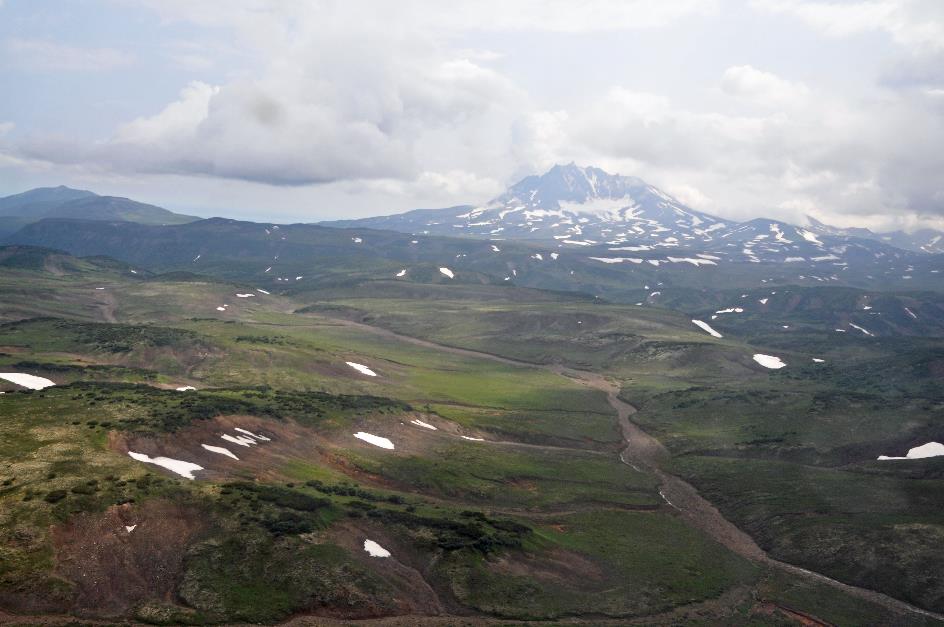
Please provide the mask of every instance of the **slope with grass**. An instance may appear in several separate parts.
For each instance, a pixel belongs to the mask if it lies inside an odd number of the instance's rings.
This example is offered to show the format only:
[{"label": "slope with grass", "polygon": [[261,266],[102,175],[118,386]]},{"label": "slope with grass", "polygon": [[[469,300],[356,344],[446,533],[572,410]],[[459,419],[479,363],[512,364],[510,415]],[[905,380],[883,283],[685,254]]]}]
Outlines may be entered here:
[{"label": "slope with grass", "polygon": [[[693,382],[746,380],[761,389],[771,376],[750,360],[757,347],[732,338],[714,340],[671,311],[609,305],[570,295],[457,283],[415,288],[413,299],[397,291],[361,299],[339,287],[331,291],[266,293],[255,286],[187,275],[156,276],[145,269],[69,258],[77,270],[57,273],[45,262],[17,270],[16,280],[0,280],[0,369],[46,375],[58,385],[32,392],[10,384],[0,396],[3,472],[0,494],[0,605],[24,616],[47,612],[160,623],[275,622],[296,614],[352,619],[401,616],[407,625],[427,616],[587,622],[636,618],[661,625],[688,621],[747,625],[790,620],[797,612],[839,623],[920,623],[927,617],[743,557],[715,540],[660,495],[660,469],[627,465],[611,396],[568,366],[612,374],[630,395],[644,402],[641,420],[669,393],[688,390]],[[662,433],[673,455],[670,469],[688,475],[671,428]],[[50,312],[48,293],[84,308]],[[363,547],[368,539],[391,554],[373,558]],[[417,336],[428,330],[427,342],[400,336],[364,321]],[[111,296],[107,308],[87,307],[103,290]],[[783,353],[789,362],[807,349],[798,344]],[[721,485],[738,485],[740,474]]]}]

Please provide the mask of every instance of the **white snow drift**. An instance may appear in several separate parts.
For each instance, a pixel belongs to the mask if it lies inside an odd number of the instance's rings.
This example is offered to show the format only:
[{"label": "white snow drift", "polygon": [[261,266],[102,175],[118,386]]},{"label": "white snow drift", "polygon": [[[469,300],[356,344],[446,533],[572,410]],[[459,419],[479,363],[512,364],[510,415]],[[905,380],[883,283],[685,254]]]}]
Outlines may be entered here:
[{"label": "white snow drift", "polygon": [[710,326],[710,325],[703,321],[699,320],[692,320],[691,322],[706,332],[710,335],[717,338],[721,338],[724,337]]},{"label": "white snow drift", "polygon": [[365,551],[372,557],[379,557],[383,558],[390,557],[391,553],[376,542],[368,539],[365,539],[363,546]]},{"label": "white snow drift", "polygon": [[238,461],[239,459],[236,455],[224,447],[220,447],[204,444],[200,445],[205,449],[209,451],[230,457],[233,459]]},{"label": "white snow drift", "polygon": [[378,376],[375,372],[366,366],[355,362],[344,362],[350,367],[365,375],[373,377]]},{"label": "white snow drift", "polygon": [[779,357],[762,354],[753,354],[753,360],[765,368],[774,369],[779,369],[785,367],[787,364],[780,359]]},{"label": "white snow drift", "polygon": [[39,390],[56,385],[51,380],[33,375],[21,373],[0,373],[1,378],[16,384],[34,390]]},{"label": "white snow drift", "polygon": [[129,456],[138,461],[154,464],[165,468],[179,475],[191,480],[195,479],[193,472],[205,469],[194,463],[160,456],[153,458],[145,454],[128,451]]},{"label": "white snow drift", "polygon": [[392,450],[395,448],[393,443],[387,438],[375,435],[365,432],[359,432],[353,435],[356,438],[382,448]]},{"label": "white snow drift", "polygon": [[931,457],[944,456],[944,444],[936,442],[928,442],[926,444],[910,449],[905,457],[879,456],[877,460],[891,460],[914,459],[930,458]]}]

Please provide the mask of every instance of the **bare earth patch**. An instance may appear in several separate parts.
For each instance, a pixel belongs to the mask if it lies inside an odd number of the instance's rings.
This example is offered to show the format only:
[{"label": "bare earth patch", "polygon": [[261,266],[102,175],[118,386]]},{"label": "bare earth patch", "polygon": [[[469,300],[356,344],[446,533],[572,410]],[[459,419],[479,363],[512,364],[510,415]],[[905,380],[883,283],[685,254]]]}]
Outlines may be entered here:
[{"label": "bare earth patch", "polygon": [[123,614],[142,602],[155,600],[171,603],[175,586],[180,574],[184,553],[191,540],[205,528],[206,519],[197,508],[154,498],[137,506],[129,504],[111,507],[104,513],[85,513],[74,516],[67,522],[53,527],[51,531],[57,573],[75,586],[75,595],[71,611],[79,615],[108,616]]}]

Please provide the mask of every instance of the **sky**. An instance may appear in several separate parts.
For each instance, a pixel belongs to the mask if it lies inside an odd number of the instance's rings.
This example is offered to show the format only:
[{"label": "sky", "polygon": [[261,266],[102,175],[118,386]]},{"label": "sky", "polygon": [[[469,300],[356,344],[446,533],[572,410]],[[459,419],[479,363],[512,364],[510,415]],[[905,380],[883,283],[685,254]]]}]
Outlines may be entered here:
[{"label": "sky", "polygon": [[570,161],[644,179],[697,209],[732,219],[767,217],[803,223],[807,214],[832,224],[880,229],[944,228],[944,0],[477,0],[472,2],[323,0],[0,0],[0,195],[61,184],[148,202],[191,214],[286,222],[382,215],[413,209],[484,203],[521,178]]}]

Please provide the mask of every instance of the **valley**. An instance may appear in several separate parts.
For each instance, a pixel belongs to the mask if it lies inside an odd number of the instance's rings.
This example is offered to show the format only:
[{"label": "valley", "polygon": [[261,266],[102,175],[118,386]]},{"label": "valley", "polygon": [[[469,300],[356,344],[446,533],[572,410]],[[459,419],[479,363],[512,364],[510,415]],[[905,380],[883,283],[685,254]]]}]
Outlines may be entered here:
[{"label": "valley", "polygon": [[944,151],[944,0],[519,0],[515,1],[241,0],[0,0],[0,562],[0,627],[618,627],[944,627]]},{"label": "valley", "polygon": [[[927,252],[868,253],[870,266],[851,271],[855,258],[829,259],[836,281],[801,280],[781,257],[796,245],[817,247],[824,255],[884,245],[845,234],[816,234],[777,224],[779,235],[746,258],[716,248],[713,238],[746,229],[689,210],[634,179],[627,191],[661,207],[649,226],[689,215],[687,249],[613,240],[608,245],[646,260],[604,263],[614,252],[523,235],[515,241],[336,226],[263,224],[218,218],[161,225],[128,220],[43,218],[21,227],[0,248],[0,404],[3,456],[0,520],[0,606],[9,620],[32,616],[185,624],[378,621],[382,624],[532,622],[542,624],[937,624],[944,621],[944,582],[940,581],[944,457],[933,456],[944,436],[944,302],[937,280],[940,258]],[[564,196],[553,172],[526,180],[540,203]],[[596,190],[619,189],[626,179],[592,170]],[[904,259],[913,279],[889,278]],[[520,185],[500,203],[520,202]]]},{"label": "valley", "polygon": [[[934,490],[934,460],[921,472],[868,460],[923,438],[934,439],[936,388],[936,339],[898,336],[890,343],[811,328],[774,341],[724,324],[724,339],[712,338],[672,309],[614,304],[577,294],[477,283],[402,283],[382,279],[368,289],[356,275],[320,289],[253,287],[224,276],[156,274],[146,267],[19,246],[5,249],[0,370],[46,376],[57,385],[33,392],[5,382],[0,402],[6,436],[4,608],[19,613],[72,613],[89,618],[123,615],[150,622],[280,621],[300,612],[324,619],[432,615],[487,623],[491,620],[665,621],[790,622],[796,611],[824,622],[935,623],[941,590],[916,575],[933,569],[933,537],[911,532],[941,525],[935,510],[861,493],[846,498],[828,473],[854,476],[864,490]],[[757,499],[777,490],[789,507],[810,508],[811,519],[784,518],[776,527],[784,539],[832,524],[835,514],[817,512],[855,497],[863,510],[846,524],[882,524],[870,546],[898,546],[907,537],[913,548],[894,580],[864,579],[840,562],[822,562],[753,529],[757,508],[726,495],[748,480]],[[842,413],[826,406],[823,427],[794,427],[795,435],[779,436],[775,417],[797,412],[792,388],[817,380],[823,398],[845,375],[833,363],[855,366],[917,405],[879,430],[847,431]],[[762,398],[780,394],[792,402],[746,431],[721,415],[741,412],[721,390],[737,381]],[[826,473],[803,482],[818,493],[818,505],[781,484],[793,471]],[[164,458],[195,464],[193,480],[129,455]],[[926,366],[900,383],[882,373],[895,358]],[[750,358],[760,350],[781,356],[789,366],[768,371]],[[167,580],[141,580],[143,563],[163,559]],[[160,555],[145,553],[161,535],[168,532],[181,542]],[[105,598],[95,597],[116,578],[138,581]],[[239,575],[222,580],[210,575],[222,559]],[[860,565],[868,550],[852,543],[843,557]],[[370,557],[359,545],[376,542],[392,557]],[[390,450],[351,436],[358,432],[390,442]],[[302,569],[317,571],[318,585]]]}]

